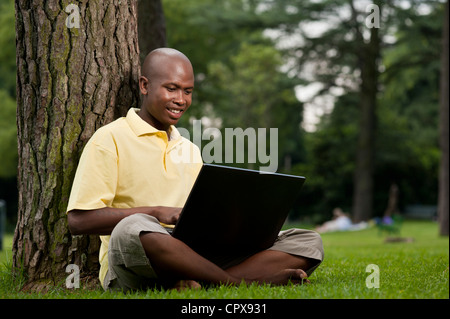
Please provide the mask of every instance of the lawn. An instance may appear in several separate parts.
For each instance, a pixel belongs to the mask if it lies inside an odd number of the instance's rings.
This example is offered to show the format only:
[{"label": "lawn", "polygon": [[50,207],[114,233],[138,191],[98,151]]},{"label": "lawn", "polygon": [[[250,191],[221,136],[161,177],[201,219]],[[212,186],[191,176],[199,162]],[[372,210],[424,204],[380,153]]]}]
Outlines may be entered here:
[{"label": "lawn", "polygon": [[[385,235],[379,234],[376,228],[352,232],[327,233],[322,235],[325,251],[325,260],[310,278],[311,284],[300,286],[290,285],[281,287],[259,286],[254,285],[234,287],[220,286],[180,292],[171,290],[152,290],[127,294],[104,292],[101,288],[94,290],[54,288],[45,294],[20,292],[18,287],[20,283],[12,281],[10,274],[10,267],[11,251],[6,249],[0,253],[0,299],[111,299],[271,299],[449,299],[449,238],[438,236],[438,225],[433,222],[424,222],[408,221],[403,224],[401,231],[401,237],[413,238],[413,242],[384,243]],[[368,265],[376,265],[379,271],[378,288],[370,286],[375,284],[376,271]],[[6,237],[6,245],[11,246],[12,234]]]}]

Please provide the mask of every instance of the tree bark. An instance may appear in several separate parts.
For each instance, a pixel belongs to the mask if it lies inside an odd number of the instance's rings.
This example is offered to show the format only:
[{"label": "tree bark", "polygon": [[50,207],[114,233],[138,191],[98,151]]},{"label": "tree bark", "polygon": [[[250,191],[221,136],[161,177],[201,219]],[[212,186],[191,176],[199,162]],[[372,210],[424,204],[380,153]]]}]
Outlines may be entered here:
[{"label": "tree bark", "polygon": [[448,0],[445,5],[445,15],[443,28],[442,47],[441,69],[440,90],[440,139],[441,157],[439,179],[438,209],[440,228],[440,235],[445,236],[449,236],[449,88],[449,67],[448,63],[449,57],[449,28],[448,24],[449,13]]},{"label": "tree bark", "polygon": [[[69,263],[79,266],[81,276],[97,277],[99,240],[97,236],[71,236],[67,226],[66,209],[73,179],[83,146],[97,128],[125,114],[130,107],[137,106],[138,98],[139,54],[137,35],[137,7],[135,1],[110,1],[88,0],[76,1],[36,0],[32,1],[16,0],[17,125],[19,162],[18,167],[18,219],[13,242],[13,269],[23,271],[26,275],[27,282],[25,288],[37,290],[63,282],[68,275],[64,270]],[[69,14],[64,11],[70,3],[76,4],[79,11],[79,28],[69,26],[66,22]]]}]

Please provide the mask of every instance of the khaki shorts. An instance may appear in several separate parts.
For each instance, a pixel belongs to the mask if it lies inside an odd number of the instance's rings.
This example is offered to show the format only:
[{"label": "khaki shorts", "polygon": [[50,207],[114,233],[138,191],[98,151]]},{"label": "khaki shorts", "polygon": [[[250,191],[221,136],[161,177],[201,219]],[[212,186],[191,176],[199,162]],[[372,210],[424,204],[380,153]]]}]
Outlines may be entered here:
[{"label": "khaki shorts", "polygon": [[[165,228],[161,226],[156,218],[145,214],[135,214],[125,218],[115,226],[110,238],[108,253],[109,268],[104,280],[103,287],[106,290],[110,289],[115,290],[137,290],[155,286],[158,282],[158,278],[149,261],[142,246],[139,236],[141,232],[157,232],[169,235]],[[285,252],[290,254],[310,258],[318,261],[314,266],[306,271],[309,276],[319,265],[322,261],[324,255],[321,237],[315,232],[310,230],[296,229],[290,229],[280,232],[274,244],[269,250],[275,250]],[[248,256],[244,256],[227,262],[218,266],[224,269],[243,262]]]}]

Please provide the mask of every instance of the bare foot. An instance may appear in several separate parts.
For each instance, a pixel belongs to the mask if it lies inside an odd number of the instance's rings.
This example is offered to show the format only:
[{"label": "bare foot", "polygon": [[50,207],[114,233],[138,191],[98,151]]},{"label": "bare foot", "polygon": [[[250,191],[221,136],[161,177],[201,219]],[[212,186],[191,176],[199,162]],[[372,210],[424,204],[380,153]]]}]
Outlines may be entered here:
[{"label": "bare foot", "polygon": [[173,288],[179,291],[182,291],[188,289],[201,289],[201,285],[197,282],[193,280],[181,280],[177,282],[176,283]]},{"label": "bare foot", "polygon": [[257,282],[278,285],[285,285],[291,282],[295,284],[302,284],[306,283],[308,284],[311,282],[307,278],[306,272],[301,269],[285,269],[270,276],[264,277],[266,278],[262,278]]}]

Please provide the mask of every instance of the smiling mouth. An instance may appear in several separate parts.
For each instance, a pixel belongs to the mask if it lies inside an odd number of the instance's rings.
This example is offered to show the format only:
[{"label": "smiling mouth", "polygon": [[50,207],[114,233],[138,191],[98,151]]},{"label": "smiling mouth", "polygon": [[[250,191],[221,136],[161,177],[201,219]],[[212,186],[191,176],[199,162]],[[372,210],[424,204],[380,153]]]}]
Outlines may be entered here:
[{"label": "smiling mouth", "polygon": [[179,114],[183,112],[183,110],[179,109],[167,108],[170,112],[175,114]]}]

